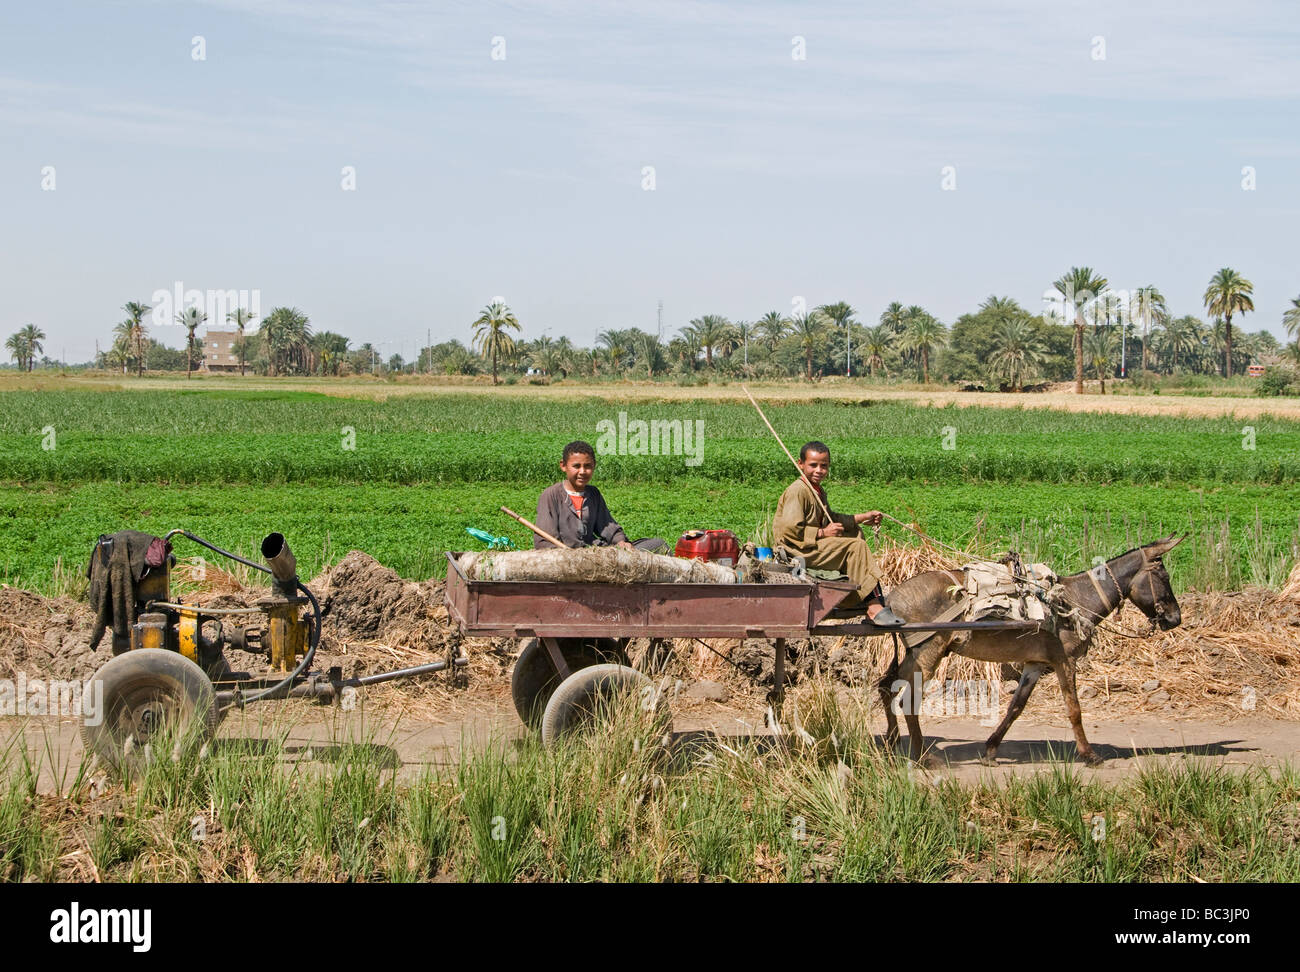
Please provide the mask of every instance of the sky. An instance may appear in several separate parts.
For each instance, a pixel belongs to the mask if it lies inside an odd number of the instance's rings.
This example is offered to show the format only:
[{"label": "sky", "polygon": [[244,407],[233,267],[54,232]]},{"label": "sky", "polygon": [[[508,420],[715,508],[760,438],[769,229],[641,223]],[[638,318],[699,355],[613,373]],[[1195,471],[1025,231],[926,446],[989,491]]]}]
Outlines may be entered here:
[{"label": "sky", "polygon": [[[1281,316],[1300,291],[1295,229],[1300,218],[1300,21],[1286,3],[840,3],[382,2],[303,0],[6,3],[0,9],[0,331],[39,325],[50,357],[82,362],[107,343],[128,299],[151,303],[160,290],[249,291],[261,309],[296,305],[323,329],[411,358],[426,340],[469,339],[473,319],[497,296],[511,305],[527,337],[567,335],[585,345],[607,327],[655,329],[661,300],[665,337],[706,312],[741,320],[844,299],[869,323],[892,301],[921,305],[947,323],[998,293],[1038,311],[1050,283],[1076,264],[1094,267],[1116,288],[1160,287],[1173,314],[1205,314],[1201,297],[1213,272],[1231,266],[1255,283],[1255,313],[1233,323],[1282,335]],[[179,347],[184,330],[165,324],[152,335]]]}]

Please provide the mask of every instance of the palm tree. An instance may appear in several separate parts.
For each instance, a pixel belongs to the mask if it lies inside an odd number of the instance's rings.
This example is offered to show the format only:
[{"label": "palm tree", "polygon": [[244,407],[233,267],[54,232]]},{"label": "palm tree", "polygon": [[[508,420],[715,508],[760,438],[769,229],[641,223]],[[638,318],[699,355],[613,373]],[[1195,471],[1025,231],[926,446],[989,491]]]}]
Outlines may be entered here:
[{"label": "palm tree", "polygon": [[147,331],[144,322],[144,317],[150,310],[149,305],[140,302],[128,301],[122,308],[127,314],[132,326],[130,344],[137,361],[138,377],[142,376],[145,362],[144,344]]},{"label": "palm tree", "polygon": [[1100,382],[1101,394],[1105,395],[1105,382],[1107,373],[1113,369],[1113,362],[1116,346],[1116,335],[1110,327],[1094,327],[1093,331],[1085,336],[1085,352],[1088,362],[1096,372]]},{"label": "palm tree", "polygon": [[275,375],[280,365],[287,371],[292,367],[300,371],[306,369],[311,329],[309,318],[297,308],[279,307],[272,309],[263,319],[258,331],[267,354],[269,374]]},{"label": "palm tree", "polygon": [[567,377],[570,371],[576,370],[575,362],[579,349],[575,348],[571,339],[566,336],[561,336],[556,342],[555,346],[558,358],[557,369],[563,377]]},{"label": "palm tree", "polygon": [[721,315],[709,314],[692,320],[684,331],[690,330],[701,348],[705,351],[707,365],[712,368],[714,364],[713,356],[715,350],[725,353],[736,346],[738,337],[735,329],[727,319]]},{"label": "palm tree", "polygon": [[934,348],[941,347],[947,342],[947,330],[936,318],[919,308],[909,309],[908,329],[903,336],[903,346],[919,352],[922,368],[923,382],[928,384],[929,380],[928,364],[930,351]]},{"label": "palm tree", "polygon": [[195,334],[195,330],[207,320],[207,314],[194,305],[180,312],[175,317],[176,322],[187,329],[187,379],[191,378],[191,373],[193,369],[193,358]]},{"label": "palm tree", "polygon": [[607,329],[597,335],[597,343],[605,347],[605,357],[612,373],[617,373],[623,370],[633,351],[634,338],[631,329]]},{"label": "palm tree", "polygon": [[855,310],[846,302],[840,301],[835,303],[823,305],[817,309],[833,324],[836,329],[843,328],[845,332],[846,348],[846,376],[851,376],[851,330],[854,320]]},{"label": "palm tree", "polygon": [[979,306],[979,312],[998,320],[1004,320],[1013,315],[1024,315],[1024,311],[1014,298],[991,295]]},{"label": "palm tree", "polygon": [[672,359],[676,360],[683,370],[693,371],[697,368],[701,349],[693,329],[688,327],[682,329],[676,337],[670,340],[668,347],[668,356]]},{"label": "palm tree", "polygon": [[774,351],[781,339],[789,332],[792,322],[778,311],[770,311],[758,320],[755,325],[769,351]]},{"label": "palm tree", "polygon": [[1177,368],[1180,356],[1190,352],[1200,344],[1200,336],[1201,322],[1193,316],[1187,315],[1177,319],[1167,319],[1164,324],[1164,337],[1161,343],[1164,352],[1170,356],[1170,368],[1171,372]]},{"label": "palm tree", "polygon": [[1223,268],[1212,277],[1203,298],[1205,306],[1210,314],[1223,316],[1225,323],[1225,343],[1224,347],[1225,377],[1231,377],[1232,333],[1232,317],[1234,313],[1245,313],[1254,310],[1252,297],[1254,285],[1231,268]]},{"label": "palm tree", "polygon": [[30,353],[30,348],[25,333],[21,330],[9,336],[6,341],[6,348],[9,349],[19,371],[27,371],[27,364]]},{"label": "palm tree", "polygon": [[563,354],[557,341],[544,334],[535,340],[526,351],[526,357],[528,364],[542,374],[550,376],[561,368],[563,360]]},{"label": "palm tree", "polygon": [[1063,295],[1065,306],[1074,314],[1074,346],[1076,362],[1075,375],[1075,394],[1083,394],[1084,355],[1083,340],[1085,322],[1083,311],[1084,307],[1107,289],[1108,282],[1089,267],[1072,267],[1068,273],[1053,283],[1054,288]]},{"label": "palm tree", "polygon": [[495,301],[485,307],[473,324],[474,330],[473,343],[484,356],[491,353],[493,384],[498,384],[498,357],[500,353],[513,350],[515,342],[506,331],[511,330],[517,332],[521,331],[521,326],[513,313],[504,302]]},{"label": "palm tree", "polygon": [[1134,293],[1135,310],[1143,323],[1143,341],[1142,370],[1146,371],[1148,367],[1148,345],[1150,341],[1151,323],[1161,324],[1167,319],[1168,313],[1165,298],[1153,284],[1137,289]]},{"label": "palm tree", "polygon": [[227,313],[227,321],[235,325],[239,336],[236,342],[239,353],[239,360],[241,377],[245,374],[244,346],[245,326],[253,320],[254,316],[250,310],[241,307]]},{"label": "palm tree", "polygon": [[907,316],[900,302],[895,301],[890,303],[880,317],[880,324],[888,327],[895,334],[901,334],[906,328]]},{"label": "palm tree", "polygon": [[996,348],[990,357],[990,363],[993,374],[1011,383],[1015,392],[1021,391],[1026,378],[1036,373],[1046,353],[1046,347],[1037,336],[1029,317],[1023,313],[1006,315],[998,324],[994,333]]},{"label": "palm tree", "polygon": [[639,333],[637,337],[636,352],[646,364],[648,378],[653,380],[655,373],[664,370],[666,363],[663,345],[657,334]]},{"label": "palm tree", "polygon": [[120,358],[123,376],[127,373],[129,361],[134,357],[132,352],[133,326],[131,319],[120,321],[114,328],[114,342],[113,347],[121,351]]},{"label": "palm tree", "polygon": [[820,312],[815,310],[809,313],[797,314],[792,319],[792,330],[800,348],[805,355],[807,380],[812,381],[812,361],[814,352],[819,349],[824,339],[827,322]]},{"label": "palm tree", "polygon": [[868,357],[868,364],[871,376],[875,378],[878,365],[883,368],[884,360],[884,355],[894,341],[896,336],[890,325],[883,322],[877,326],[867,329],[864,336],[864,347]]},{"label": "palm tree", "polygon": [[312,334],[308,343],[313,356],[319,364],[322,374],[337,375],[341,364],[348,357],[350,340],[342,335],[329,331],[322,331]]},{"label": "palm tree", "polygon": [[1285,311],[1283,317],[1283,325],[1288,335],[1293,335],[1297,337],[1297,346],[1300,346],[1300,297],[1292,298],[1292,306]]},{"label": "palm tree", "polygon": [[30,323],[19,330],[26,342],[27,352],[27,371],[31,373],[36,355],[42,352],[43,348],[42,342],[47,338],[46,334],[35,325]]}]

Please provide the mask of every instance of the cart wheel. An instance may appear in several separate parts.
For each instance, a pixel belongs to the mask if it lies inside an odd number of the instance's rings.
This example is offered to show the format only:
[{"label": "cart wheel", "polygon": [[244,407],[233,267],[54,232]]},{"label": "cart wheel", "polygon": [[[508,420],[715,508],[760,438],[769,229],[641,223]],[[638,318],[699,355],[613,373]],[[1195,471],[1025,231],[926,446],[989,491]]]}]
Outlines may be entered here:
[{"label": "cart wheel", "polygon": [[[561,680],[556,672],[545,645],[537,637],[525,640],[521,653],[514,665],[511,678],[511,693],[516,710],[523,722],[532,728],[539,727],[547,704]],[[623,660],[617,650],[617,646],[605,639],[595,642],[563,638],[560,642],[561,652],[572,671],[615,660]]]},{"label": "cart wheel", "polygon": [[87,751],[96,754],[107,767],[131,775],[146,765],[155,742],[167,745],[202,743],[212,737],[218,721],[213,685],[200,667],[175,651],[146,647],[127,652],[106,662],[90,680],[98,711],[82,725],[82,740]]},{"label": "cart wheel", "polygon": [[666,735],[672,732],[671,710],[652,680],[642,673],[624,665],[614,664],[598,664],[575,672],[560,684],[546,705],[541,724],[541,738],[544,745],[550,747],[564,734],[592,724],[604,716],[616,697],[625,693],[637,694],[646,703],[653,703],[656,722],[656,731]]}]

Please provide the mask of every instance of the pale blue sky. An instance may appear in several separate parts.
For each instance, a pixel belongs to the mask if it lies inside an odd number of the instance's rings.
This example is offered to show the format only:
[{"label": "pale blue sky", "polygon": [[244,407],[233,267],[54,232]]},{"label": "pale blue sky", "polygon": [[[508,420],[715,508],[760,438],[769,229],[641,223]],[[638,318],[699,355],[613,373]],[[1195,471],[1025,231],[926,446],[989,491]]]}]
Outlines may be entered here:
[{"label": "pale blue sky", "polygon": [[[47,332],[46,353],[84,361],[107,338],[124,302],[174,287],[261,290],[262,307],[296,304],[321,328],[410,355],[424,337],[468,339],[470,321],[493,296],[504,296],[530,335],[566,333],[586,344],[604,327],[654,327],[656,300],[664,300],[666,332],[705,312],[749,320],[803,295],[811,305],[845,298],[872,322],[890,300],[922,304],[948,323],[996,291],[1038,310],[1041,292],[1074,263],[1094,266],[1117,288],[1159,285],[1175,314],[1199,313],[1207,279],[1225,265],[1254,280],[1257,312],[1241,323],[1281,334],[1280,315],[1300,290],[1295,238],[1300,216],[1300,20],[1286,3],[717,4],[565,2],[442,4],[332,0],[55,3],[5,4],[0,17],[0,197],[5,295],[0,331],[35,322]],[[356,166],[357,191],[340,189],[342,167]],[[957,191],[941,190],[942,167],[956,166]],[[1242,191],[1242,166],[1255,166],[1258,189]],[[42,166],[55,166],[56,190],[41,190]],[[656,190],[642,190],[642,166],[655,166]],[[791,58],[793,37],[806,38],[806,61]],[[206,61],[192,59],[193,36],[205,38]],[[505,38],[505,60],[492,59],[493,37]],[[1096,36],[1104,38],[1105,60],[1093,60]]]}]

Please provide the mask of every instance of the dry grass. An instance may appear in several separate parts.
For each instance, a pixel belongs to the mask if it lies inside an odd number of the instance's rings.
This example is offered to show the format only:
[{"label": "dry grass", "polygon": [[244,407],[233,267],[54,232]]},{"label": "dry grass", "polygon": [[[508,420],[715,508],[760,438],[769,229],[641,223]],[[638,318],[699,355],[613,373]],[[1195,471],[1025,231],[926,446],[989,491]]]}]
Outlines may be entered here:
[{"label": "dry grass", "polygon": [[[296,390],[346,397],[383,400],[394,396],[455,394],[552,399],[594,396],[611,400],[688,400],[746,401],[738,383],[685,386],[644,381],[585,383],[577,378],[545,385],[492,385],[488,377],[465,378],[416,376],[393,382],[364,376],[336,379],[276,377],[196,376],[188,382],[182,377],[147,377],[143,380],[111,374],[54,376],[0,375],[0,391],[87,388],[113,389]],[[1118,414],[1253,418],[1263,416],[1300,420],[1300,399],[1249,399],[1226,397],[1074,394],[1072,390],[1054,390],[1043,393],[960,392],[945,386],[884,387],[842,378],[829,378],[811,383],[798,380],[748,382],[755,395],[766,400],[853,399],[895,400],[937,405],[1040,408]]]}]

